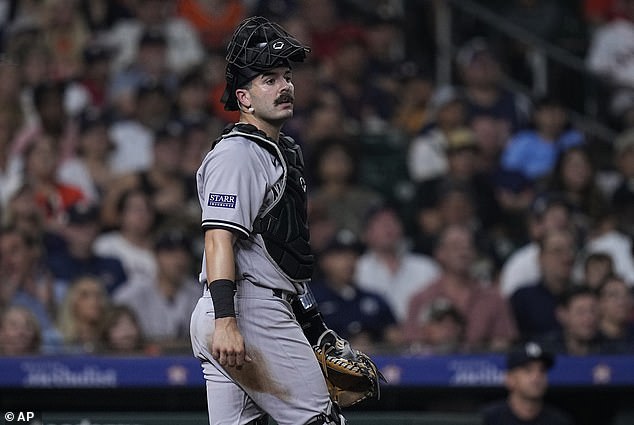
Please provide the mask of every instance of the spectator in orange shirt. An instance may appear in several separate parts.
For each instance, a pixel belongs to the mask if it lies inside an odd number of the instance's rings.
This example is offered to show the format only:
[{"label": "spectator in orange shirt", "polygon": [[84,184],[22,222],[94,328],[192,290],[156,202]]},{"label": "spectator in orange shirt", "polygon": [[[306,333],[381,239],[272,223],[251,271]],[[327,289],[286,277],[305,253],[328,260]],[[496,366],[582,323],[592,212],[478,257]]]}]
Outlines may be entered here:
[{"label": "spectator in orange shirt", "polygon": [[235,28],[245,16],[245,8],[242,1],[238,0],[182,0],[178,2],[177,12],[179,16],[189,21],[198,32],[200,38],[203,44],[208,50],[219,51],[223,51],[225,46],[232,34]]}]

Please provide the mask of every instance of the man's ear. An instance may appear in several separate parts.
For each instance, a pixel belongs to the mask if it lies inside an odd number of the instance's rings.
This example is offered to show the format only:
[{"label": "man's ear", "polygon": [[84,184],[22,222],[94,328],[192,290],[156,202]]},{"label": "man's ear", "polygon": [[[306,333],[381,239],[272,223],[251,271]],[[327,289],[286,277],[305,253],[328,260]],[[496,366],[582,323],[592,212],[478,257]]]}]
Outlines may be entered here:
[{"label": "man's ear", "polygon": [[251,105],[251,102],[250,95],[247,89],[241,88],[236,90],[236,98],[240,107],[244,109],[248,109]]}]

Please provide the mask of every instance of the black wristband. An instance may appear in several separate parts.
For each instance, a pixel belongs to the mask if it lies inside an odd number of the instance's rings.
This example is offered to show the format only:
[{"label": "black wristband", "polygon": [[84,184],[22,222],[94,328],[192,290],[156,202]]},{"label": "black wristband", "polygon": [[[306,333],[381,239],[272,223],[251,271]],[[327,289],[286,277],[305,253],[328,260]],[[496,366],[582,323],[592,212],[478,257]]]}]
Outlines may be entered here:
[{"label": "black wristband", "polygon": [[215,318],[231,317],[235,317],[234,296],[236,289],[236,284],[232,281],[228,279],[217,279],[209,284],[209,288],[214,307],[214,312]]}]

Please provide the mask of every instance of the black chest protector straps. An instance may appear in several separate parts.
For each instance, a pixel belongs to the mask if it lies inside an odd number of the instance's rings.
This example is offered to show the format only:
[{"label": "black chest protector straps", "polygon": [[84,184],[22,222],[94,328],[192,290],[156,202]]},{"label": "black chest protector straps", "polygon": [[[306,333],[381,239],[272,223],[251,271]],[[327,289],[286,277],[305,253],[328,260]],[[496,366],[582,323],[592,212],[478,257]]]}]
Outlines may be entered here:
[{"label": "black chest protector straps", "polygon": [[284,169],[284,179],[281,192],[274,192],[274,200],[256,219],[253,224],[253,232],[262,235],[267,252],[288,278],[294,281],[306,281],[312,277],[314,266],[314,258],[309,241],[309,232],[307,220],[307,201],[306,184],[304,176],[304,163],[300,147],[289,137],[281,136],[279,143],[275,143],[255,127],[247,124],[237,124],[227,128],[221,138],[236,136],[242,136],[258,144],[274,156],[282,165]]}]

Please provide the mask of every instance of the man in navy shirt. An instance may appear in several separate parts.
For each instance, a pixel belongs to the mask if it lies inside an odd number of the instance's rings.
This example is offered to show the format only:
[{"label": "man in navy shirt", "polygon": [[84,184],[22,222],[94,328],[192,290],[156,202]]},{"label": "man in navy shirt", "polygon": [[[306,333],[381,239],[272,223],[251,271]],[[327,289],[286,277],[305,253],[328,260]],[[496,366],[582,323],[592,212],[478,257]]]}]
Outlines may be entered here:
[{"label": "man in navy shirt", "polygon": [[397,344],[400,340],[400,333],[397,329],[395,316],[386,301],[379,295],[362,289],[357,286],[353,279],[356,262],[361,251],[361,247],[352,232],[344,229],[338,232],[319,254],[319,265],[323,280],[314,283],[311,287],[325,321],[329,324],[330,328],[355,345],[363,345],[365,349],[371,350],[377,348],[375,344]]},{"label": "man in navy shirt", "polygon": [[78,276],[89,275],[97,277],[104,284],[104,288],[110,295],[122,285],[127,282],[127,277],[121,263],[117,258],[103,257],[95,254],[92,247],[95,239],[99,233],[99,208],[95,205],[79,203],[70,207],[67,216],[67,222],[62,232],[63,242],[59,249],[49,250],[47,258],[48,265],[55,278],[62,280],[69,283]]},{"label": "man in navy shirt", "polygon": [[544,398],[548,385],[548,370],[554,365],[554,357],[535,342],[528,342],[508,351],[506,362],[507,370],[505,376],[504,384],[508,391],[508,397],[484,408],[482,414],[482,425],[573,425],[572,421],[567,414],[555,407],[545,403]]}]

